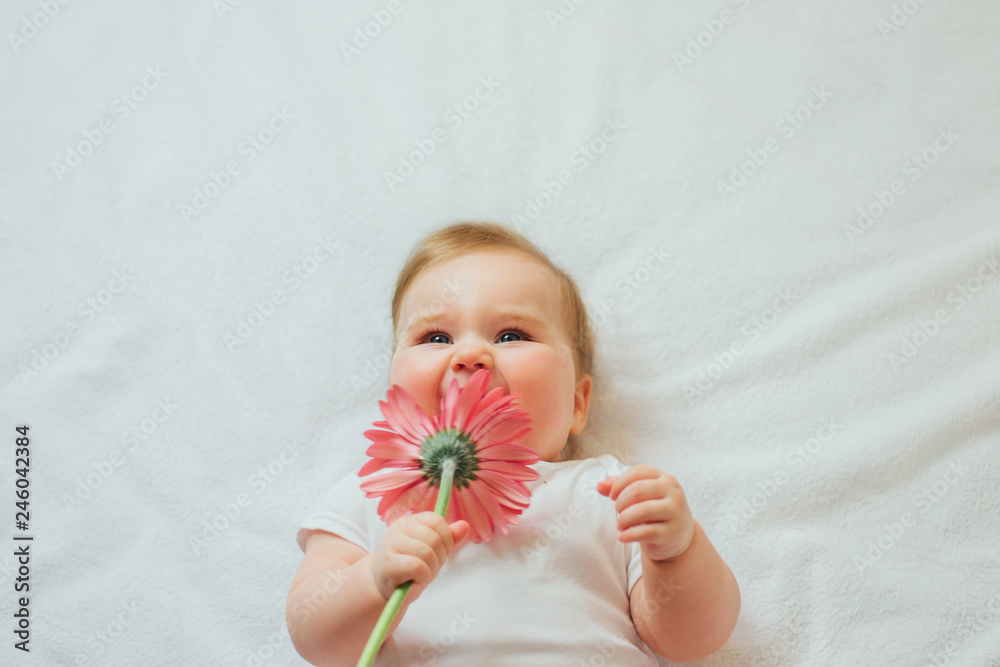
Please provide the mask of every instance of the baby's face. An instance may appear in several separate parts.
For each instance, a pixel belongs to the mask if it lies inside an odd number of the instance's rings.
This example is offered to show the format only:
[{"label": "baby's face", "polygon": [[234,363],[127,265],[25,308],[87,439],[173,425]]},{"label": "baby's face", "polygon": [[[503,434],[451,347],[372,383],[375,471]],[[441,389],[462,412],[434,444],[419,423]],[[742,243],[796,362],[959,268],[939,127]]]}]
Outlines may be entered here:
[{"label": "baby's face", "polygon": [[571,343],[564,323],[563,306],[556,277],[547,266],[524,254],[506,251],[473,253],[437,264],[421,272],[411,283],[401,303],[397,331],[397,344],[390,368],[389,382],[407,388],[428,415],[436,415],[449,384],[456,377],[461,387],[475,371],[484,368],[491,372],[489,387],[504,387],[509,393],[522,395],[515,404],[530,413],[532,431],[522,443],[534,449],[545,461],[558,460],[569,433],[578,433],[585,425],[591,386],[589,375],[576,380]]}]

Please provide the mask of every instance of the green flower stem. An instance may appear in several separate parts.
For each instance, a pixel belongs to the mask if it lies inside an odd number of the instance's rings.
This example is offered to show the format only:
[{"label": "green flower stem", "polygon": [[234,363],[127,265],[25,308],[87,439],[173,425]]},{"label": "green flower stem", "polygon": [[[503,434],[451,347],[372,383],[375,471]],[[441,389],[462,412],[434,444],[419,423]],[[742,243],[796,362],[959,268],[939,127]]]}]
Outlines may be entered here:
[{"label": "green flower stem", "polygon": [[[408,581],[401,585],[394,591],[373,630],[356,667],[371,667],[392,623],[395,618],[414,582]],[[442,467],[442,476],[434,511],[441,517],[445,516],[449,502],[452,488],[456,464],[453,458],[443,460]]]},{"label": "green flower stem", "polygon": [[448,506],[452,489],[454,475],[456,468],[456,461],[452,458],[448,458],[442,464],[442,477],[434,512],[444,518]]}]

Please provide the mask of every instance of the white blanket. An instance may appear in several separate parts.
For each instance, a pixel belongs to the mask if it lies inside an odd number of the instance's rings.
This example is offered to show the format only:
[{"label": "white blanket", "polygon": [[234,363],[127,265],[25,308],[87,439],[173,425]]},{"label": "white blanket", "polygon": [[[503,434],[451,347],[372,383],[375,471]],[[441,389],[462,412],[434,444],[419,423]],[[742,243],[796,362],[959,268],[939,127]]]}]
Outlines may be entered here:
[{"label": "white blanket", "polygon": [[[0,495],[5,501],[0,562],[8,629],[0,663],[50,665],[299,665],[284,622],[284,598],[301,557],[294,531],[334,480],[363,461],[364,431],[379,415],[391,342],[389,303],[397,272],[418,237],[456,220],[485,219],[516,226],[577,278],[597,328],[596,394],[582,446],[663,468],[681,480],[694,513],[741,582],[742,614],[732,638],[706,665],[1000,664],[1000,458],[1000,259],[998,131],[1000,15],[994,2],[797,3],[767,2],[465,4],[442,2],[298,3],[17,0],[1,8],[2,157],[0,161],[0,447]],[[28,526],[17,528],[16,426],[29,425]],[[25,544],[29,590],[14,593]],[[22,619],[31,655],[15,648]]]}]

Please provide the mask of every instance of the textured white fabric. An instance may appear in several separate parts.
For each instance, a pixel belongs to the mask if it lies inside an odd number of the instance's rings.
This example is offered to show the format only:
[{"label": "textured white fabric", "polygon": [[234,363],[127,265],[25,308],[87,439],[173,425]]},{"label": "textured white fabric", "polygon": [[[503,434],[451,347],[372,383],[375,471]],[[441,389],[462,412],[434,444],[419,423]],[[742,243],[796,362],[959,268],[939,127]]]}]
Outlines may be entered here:
[{"label": "textured white fabric", "polygon": [[[392,337],[388,305],[399,270],[417,238],[455,220],[484,219],[515,225],[576,279],[596,325],[594,395],[583,439],[588,450],[659,467],[680,480],[694,514],[741,584],[742,610],[732,637],[703,667],[995,664],[1000,642],[1000,381],[1000,4],[994,0],[846,2],[731,0],[499,3],[400,0],[390,23],[379,25],[388,2],[11,0],[0,3],[0,447],[0,499],[14,500],[13,426],[31,424],[32,661],[40,665],[302,667],[286,630],[284,602],[302,554],[289,535],[334,481],[363,462],[364,430],[380,417]],[[20,564],[9,548],[0,553],[0,586],[11,592]],[[8,503],[0,540],[19,534]]]},{"label": "textured white fabric", "polygon": [[[540,462],[534,465],[541,478],[527,484],[533,495],[530,506],[507,535],[498,534],[490,543],[464,543],[453,552],[437,577],[410,606],[403,620],[383,647],[377,664],[392,667],[416,664],[453,665],[508,665],[548,667],[555,665],[656,665],[655,656],[636,633],[630,614],[628,593],[641,575],[641,553],[638,545],[618,542],[614,503],[596,492],[597,483],[608,476],[621,474],[628,468],[609,454],[594,458],[556,463]],[[339,535],[371,553],[382,540],[388,528],[375,511],[379,500],[365,498],[355,471],[336,484],[323,499],[319,508],[302,523],[297,538],[302,547],[309,529],[319,529]]]}]

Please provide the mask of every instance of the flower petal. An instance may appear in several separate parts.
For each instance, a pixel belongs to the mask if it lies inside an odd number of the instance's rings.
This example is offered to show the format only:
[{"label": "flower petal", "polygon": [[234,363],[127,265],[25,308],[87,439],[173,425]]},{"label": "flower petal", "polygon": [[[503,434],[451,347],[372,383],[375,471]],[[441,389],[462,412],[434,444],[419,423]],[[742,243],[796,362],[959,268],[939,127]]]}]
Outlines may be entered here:
[{"label": "flower petal", "polygon": [[503,509],[506,519],[505,523],[508,525],[518,525],[520,518],[521,510],[507,507],[503,507]]},{"label": "flower petal", "polygon": [[404,388],[398,385],[394,385],[387,395],[389,402],[389,412],[383,411],[383,413],[396,431],[417,442],[421,442],[433,433],[433,424],[411,394]]},{"label": "flower petal", "polygon": [[481,483],[478,480],[471,483],[468,488],[470,494],[474,496],[481,507],[493,523],[506,523],[506,518],[502,507],[485,484]]},{"label": "flower petal", "polygon": [[[382,497],[378,505],[377,510],[379,516],[384,517],[389,511],[405,494],[410,493],[419,486],[419,483],[409,486],[403,486],[387,491]],[[400,506],[405,507],[404,503],[398,503]]]},{"label": "flower petal", "polygon": [[423,479],[423,474],[418,470],[394,470],[365,480],[361,483],[361,487],[369,497],[374,497],[382,494],[400,486],[408,486]]},{"label": "flower petal", "polygon": [[539,478],[539,473],[535,470],[522,463],[516,463],[508,461],[492,460],[481,460],[479,464],[480,469],[489,470],[505,476],[515,481],[532,481]]},{"label": "flower petal", "polygon": [[452,379],[444,398],[442,396],[439,414],[435,426],[437,430],[446,430],[455,427],[455,407],[458,401],[460,394],[457,379]]},{"label": "flower petal", "polygon": [[393,385],[379,405],[385,420],[377,422],[364,435],[372,442],[367,451],[371,458],[358,473],[362,476],[381,472],[363,481],[362,488],[368,497],[381,496],[377,511],[388,524],[406,513],[432,510],[440,490],[430,485],[421,469],[421,449],[426,439],[441,430],[458,429],[472,439],[479,455],[479,468],[470,485],[452,490],[452,500],[446,513],[448,523],[463,519],[470,523],[473,542],[489,541],[499,532],[507,535],[507,526],[515,524],[530,501],[530,492],[523,482],[537,479],[539,474],[528,466],[540,460],[538,454],[517,441],[530,432],[530,415],[515,405],[516,395],[506,395],[502,386],[486,391],[492,374],[484,368],[472,374],[461,389],[456,378],[451,382],[436,415],[430,417],[403,386]]},{"label": "flower petal", "polygon": [[411,510],[414,513],[433,510],[436,503],[438,492],[438,487],[427,484],[426,493],[417,501],[413,503]]},{"label": "flower petal", "polygon": [[370,469],[366,474],[370,474],[372,471],[392,468],[417,470],[420,468],[419,463],[409,456],[405,458],[374,458],[369,462],[378,462],[377,466]]},{"label": "flower petal", "polygon": [[523,445],[509,444],[492,445],[477,452],[481,461],[509,461],[527,464],[537,463],[540,459],[539,455],[533,450]]},{"label": "flower petal", "polygon": [[423,441],[421,440],[413,440],[393,430],[370,429],[364,432],[364,436],[372,442],[376,442],[391,441],[415,445],[419,448]]},{"label": "flower petal", "polygon": [[469,488],[453,490],[451,499],[456,505],[459,516],[469,522],[473,539],[476,543],[483,541],[489,542],[493,534],[492,522],[474,495],[469,494]]},{"label": "flower petal", "polygon": [[503,500],[502,504],[527,507],[530,500],[530,494],[525,486],[493,471],[480,469],[477,473],[477,478],[486,483],[498,498]]},{"label": "flower petal", "polygon": [[419,440],[415,426],[409,418],[409,412],[404,406],[409,402],[410,394],[395,384],[387,394],[387,408],[382,410],[392,430],[410,440]]},{"label": "flower petal", "polygon": [[490,378],[490,371],[486,369],[481,369],[472,375],[461,390],[454,411],[454,426],[465,432],[469,416],[475,409],[476,404],[480,402]]},{"label": "flower petal", "polygon": [[496,387],[485,394],[481,398],[473,407],[465,421],[464,427],[467,433],[483,414],[488,413],[492,414],[499,410],[503,410],[503,403],[499,407],[495,407],[498,402],[504,396],[505,390],[501,387]]},{"label": "flower petal", "polygon": [[510,419],[499,424],[492,428],[484,431],[476,442],[477,448],[483,450],[491,447],[495,445],[506,445],[517,444],[527,436],[531,430],[528,419]]},{"label": "flower petal", "polygon": [[466,420],[466,427],[470,424],[481,414],[489,410],[493,410],[493,406],[504,396],[505,390],[501,387],[497,387],[484,394],[476,404],[472,408]]},{"label": "flower petal", "polygon": [[504,396],[494,404],[471,419],[467,425],[466,430],[474,440],[484,431],[509,418],[520,417],[528,418],[527,413],[520,409],[511,405],[512,399],[517,397],[516,396]]},{"label": "flower petal", "polygon": [[423,511],[428,498],[433,498],[432,488],[425,480],[408,489],[406,493],[400,497],[398,501],[388,508],[386,513],[382,517],[386,523],[390,523],[402,515],[413,512]]},{"label": "flower petal", "polygon": [[383,468],[382,461],[377,459],[370,459],[362,466],[358,473],[359,477],[364,477]]},{"label": "flower petal", "polygon": [[375,458],[394,459],[412,459],[415,463],[419,463],[420,446],[408,443],[395,441],[382,441],[373,443],[367,450],[366,454],[371,457]]}]

